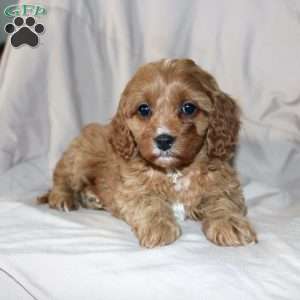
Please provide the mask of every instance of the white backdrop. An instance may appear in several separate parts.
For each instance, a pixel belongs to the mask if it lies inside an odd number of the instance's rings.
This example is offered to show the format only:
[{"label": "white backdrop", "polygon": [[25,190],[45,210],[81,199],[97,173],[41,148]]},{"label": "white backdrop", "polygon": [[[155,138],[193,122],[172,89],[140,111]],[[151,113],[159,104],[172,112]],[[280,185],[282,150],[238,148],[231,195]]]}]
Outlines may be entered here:
[{"label": "white backdrop", "polygon": [[[47,6],[48,14],[38,20],[46,29],[37,48],[23,46],[19,48],[6,47],[0,70],[0,204],[0,267],[8,272],[33,295],[39,299],[128,299],[134,289],[136,299],[226,299],[230,297],[244,299],[296,299],[300,293],[300,204],[299,200],[300,164],[300,3],[295,0],[226,0],[153,0],[149,1],[129,0],[29,1]],[[128,226],[104,213],[83,210],[66,215],[36,206],[32,197],[49,186],[51,172],[57,160],[71,139],[78,134],[81,127],[91,121],[108,122],[115,111],[122,89],[140,64],[164,57],[190,57],[215,76],[223,90],[235,97],[242,109],[241,143],[236,161],[244,187],[251,218],[257,230],[260,243],[256,246],[237,249],[224,249],[213,246],[204,239],[198,224],[187,222],[183,225],[183,237],[172,246],[150,251],[140,249]]]}]

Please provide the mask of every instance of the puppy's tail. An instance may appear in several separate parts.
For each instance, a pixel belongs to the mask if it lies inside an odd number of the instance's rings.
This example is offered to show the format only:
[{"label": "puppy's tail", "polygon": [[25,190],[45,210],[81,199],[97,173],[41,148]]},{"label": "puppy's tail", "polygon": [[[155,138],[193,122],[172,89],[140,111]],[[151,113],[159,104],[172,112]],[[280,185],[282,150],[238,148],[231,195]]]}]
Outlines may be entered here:
[{"label": "puppy's tail", "polygon": [[45,204],[49,203],[49,199],[50,193],[51,191],[49,190],[48,192],[41,196],[37,197],[36,201],[37,201],[38,204]]}]

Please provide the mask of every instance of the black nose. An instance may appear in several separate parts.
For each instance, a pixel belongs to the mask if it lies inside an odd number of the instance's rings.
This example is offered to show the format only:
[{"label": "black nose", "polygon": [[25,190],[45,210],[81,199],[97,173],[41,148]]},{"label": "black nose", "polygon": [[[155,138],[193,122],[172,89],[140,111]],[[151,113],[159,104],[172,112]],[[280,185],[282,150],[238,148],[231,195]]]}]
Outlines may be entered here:
[{"label": "black nose", "polygon": [[167,134],[160,134],[154,139],[158,148],[161,150],[165,151],[171,148],[175,140],[175,137],[172,136]]}]

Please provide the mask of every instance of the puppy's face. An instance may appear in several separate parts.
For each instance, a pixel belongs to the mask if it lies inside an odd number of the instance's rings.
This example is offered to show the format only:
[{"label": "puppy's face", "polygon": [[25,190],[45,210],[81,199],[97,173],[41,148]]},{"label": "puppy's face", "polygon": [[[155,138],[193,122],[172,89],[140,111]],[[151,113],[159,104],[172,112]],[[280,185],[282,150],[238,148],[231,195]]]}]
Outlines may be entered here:
[{"label": "puppy's face", "polygon": [[132,135],[140,155],[150,163],[162,168],[175,168],[190,164],[202,147],[205,139],[209,121],[209,115],[212,109],[212,102],[207,92],[207,86],[215,83],[210,81],[212,78],[198,67],[191,60],[163,60],[158,62],[146,65],[139,70],[127,86],[123,94],[120,107],[124,111],[125,121]]},{"label": "puppy's face", "polygon": [[201,150],[199,158],[216,159],[228,162],[233,156],[238,137],[239,125],[239,110],[234,101],[230,96],[220,90],[213,77],[195,64],[191,59],[175,59],[173,60],[163,60],[145,65],[140,68],[126,87],[122,95],[117,113],[112,121],[111,127],[110,142],[115,152],[122,158],[129,161],[138,150],[139,155],[152,164],[164,168],[176,168],[190,164]]}]

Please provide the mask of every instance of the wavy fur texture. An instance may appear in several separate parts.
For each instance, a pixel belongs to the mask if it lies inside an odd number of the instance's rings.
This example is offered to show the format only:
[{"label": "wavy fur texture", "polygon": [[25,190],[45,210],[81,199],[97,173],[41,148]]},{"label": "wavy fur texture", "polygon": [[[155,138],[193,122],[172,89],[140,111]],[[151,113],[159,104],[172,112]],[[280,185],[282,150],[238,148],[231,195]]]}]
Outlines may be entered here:
[{"label": "wavy fur texture", "polygon": [[[48,203],[51,208],[69,210],[78,208],[80,203],[85,207],[105,209],[129,224],[142,246],[150,248],[170,244],[178,238],[182,232],[172,210],[173,203],[180,203],[184,206],[186,217],[202,223],[202,230],[209,241],[221,246],[238,246],[257,241],[256,234],[246,216],[246,206],[237,174],[230,163],[237,143],[239,127],[239,110],[234,100],[228,95],[221,91],[213,77],[189,59],[165,59],[142,66],[128,83],[122,95],[117,112],[111,123],[105,126],[98,124],[90,124],[83,128],[80,136],[74,139],[57,164],[53,177],[53,189],[37,200],[41,203]],[[160,134],[172,136],[175,142],[167,151],[159,149],[155,141]],[[196,110],[191,114],[184,114],[182,108],[185,103],[192,103]],[[141,115],[138,108],[146,103],[152,112],[147,116]]]}]

